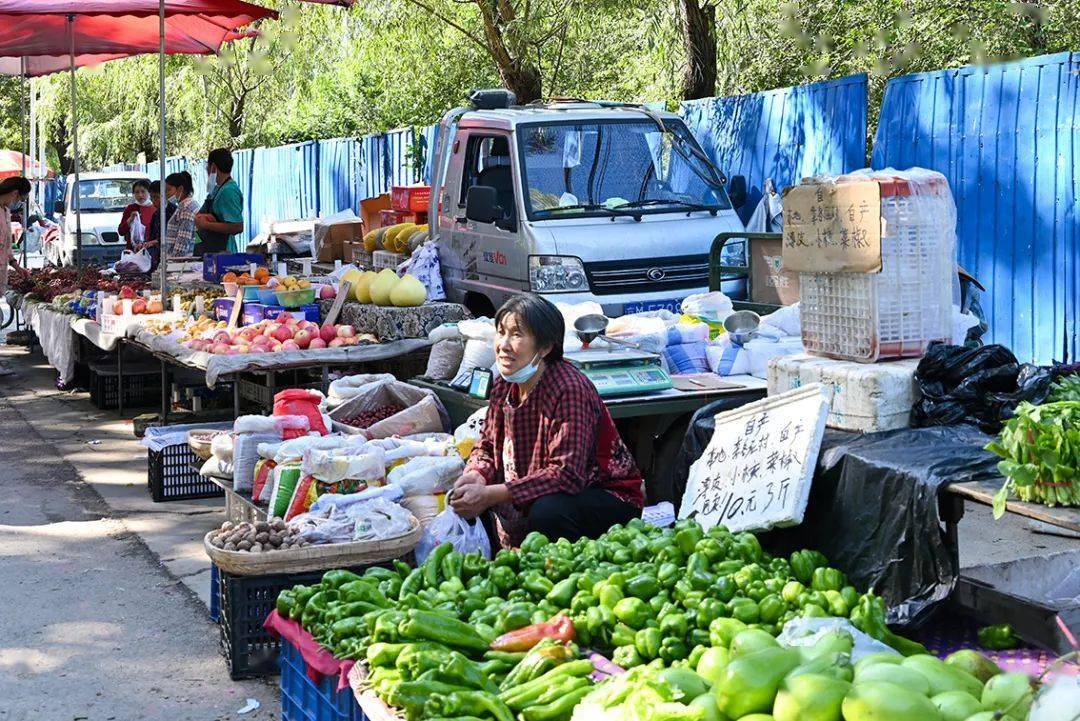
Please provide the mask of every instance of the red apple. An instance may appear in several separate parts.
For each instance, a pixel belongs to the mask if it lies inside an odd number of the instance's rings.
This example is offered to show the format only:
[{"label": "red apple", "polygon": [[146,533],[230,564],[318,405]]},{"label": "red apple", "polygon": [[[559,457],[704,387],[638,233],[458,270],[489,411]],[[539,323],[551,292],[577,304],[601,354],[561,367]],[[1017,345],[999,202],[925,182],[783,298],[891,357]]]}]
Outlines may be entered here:
[{"label": "red apple", "polygon": [[327,343],[319,337],[314,337],[310,342],[308,349],[324,349],[327,347]]},{"label": "red apple", "polygon": [[276,323],[272,323],[266,325],[261,332],[266,337],[274,337],[275,332],[282,326]]},{"label": "red apple", "polygon": [[335,326],[328,324],[321,327],[319,336],[322,340],[328,343],[332,340],[338,337],[338,330]]},{"label": "red apple", "polygon": [[281,351],[295,351],[300,350],[300,346],[294,340],[290,339],[283,342],[281,346]]},{"label": "red apple", "polygon": [[299,347],[299,348],[304,349],[308,348],[311,342],[315,336],[309,331],[305,329],[298,330],[293,339]]},{"label": "red apple", "polygon": [[337,336],[341,338],[354,338],[357,334],[355,328],[351,325],[340,325],[337,329]]},{"label": "red apple", "polygon": [[319,293],[319,298],[324,300],[336,298],[336,290],[334,286],[328,284],[321,287]]},{"label": "red apple", "polygon": [[345,339],[339,338],[334,338],[329,341],[327,345],[331,348],[336,348],[346,346]]},{"label": "red apple", "polygon": [[135,299],[137,294],[134,289],[129,286],[125,285],[120,288],[119,295],[121,299]]},{"label": "red apple", "polygon": [[293,339],[294,333],[288,326],[280,325],[272,332],[272,337],[278,341],[283,342]]},{"label": "red apple", "polygon": [[276,323],[282,324],[287,322],[292,316],[286,311],[281,311],[274,319]]}]

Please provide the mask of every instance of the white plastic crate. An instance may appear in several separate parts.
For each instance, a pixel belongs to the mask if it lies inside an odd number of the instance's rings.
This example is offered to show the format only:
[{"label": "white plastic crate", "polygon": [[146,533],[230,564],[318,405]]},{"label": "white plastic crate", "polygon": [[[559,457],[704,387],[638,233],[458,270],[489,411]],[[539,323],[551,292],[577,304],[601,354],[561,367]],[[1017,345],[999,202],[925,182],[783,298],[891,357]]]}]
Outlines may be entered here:
[{"label": "white plastic crate", "polygon": [[814,383],[820,384],[828,396],[830,404],[826,422],[830,428],[860,432],[875,432],[909,427],[912,408],[921,396],[913,377],[919,361],[915,359],[905,359],[871,365],[861,363],[802,355],[796,355],[772,359],[768,365],[767,387],[769,397]]},{"label": "white plastic crate", "polygon": [[373,266],[375,270],[381,270],[387,268],[396,270],[399,265],[407,260],[409,256],[403,254],[380,250],[372,252]]},{"label": "white plastic crate", "polygon": [[950,341],[953,288],[956,270],[956,208],[946,180],[940,174],[923,171],[907,172],[883,171],[870,176],[881,185],[882,249],[882,270],[878,274],[850,273],[800,273],[802,340],[808,354],[868,363],[887,358],[921,357],[931,341]]}]

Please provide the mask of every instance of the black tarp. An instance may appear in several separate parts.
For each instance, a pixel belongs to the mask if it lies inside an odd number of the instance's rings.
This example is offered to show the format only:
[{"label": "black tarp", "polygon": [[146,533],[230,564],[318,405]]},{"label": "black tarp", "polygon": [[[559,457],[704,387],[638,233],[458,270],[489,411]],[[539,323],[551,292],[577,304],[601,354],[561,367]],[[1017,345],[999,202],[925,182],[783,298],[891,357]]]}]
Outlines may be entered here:
[{"label": "black tarp", "polygon": [[[946,542],[937,499],[943,485],[997,477],[995,457],[981,449],[991,438],[970,425],[898,430],[868,435],[828,430],[824,436],[804,521],[796,527],[771,531],[761,536],[765,546],[775,553],[789,553],[802,547],[820,550],[861,589],[872,588],[884,597],[889,608],[889,622],[913,628],[923,621],[935,603],[948,597],[959,572],[953,551]],[[681,494],[691,466],[709,442],[713,429],[713,416],[720,410],[707,405],[694,416],[676,463],[674,481]]]}]

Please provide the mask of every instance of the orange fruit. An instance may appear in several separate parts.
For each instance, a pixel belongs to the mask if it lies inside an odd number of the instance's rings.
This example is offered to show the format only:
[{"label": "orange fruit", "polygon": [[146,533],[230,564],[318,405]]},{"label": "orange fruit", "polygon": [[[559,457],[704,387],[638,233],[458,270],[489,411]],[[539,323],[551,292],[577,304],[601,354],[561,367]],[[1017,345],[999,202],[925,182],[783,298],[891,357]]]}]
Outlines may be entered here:
[{"label": "orange fruit", "polygon": [[237,283],[237,277],[235,273],[230,271],[222,276],[222,282],[229,283]]}]

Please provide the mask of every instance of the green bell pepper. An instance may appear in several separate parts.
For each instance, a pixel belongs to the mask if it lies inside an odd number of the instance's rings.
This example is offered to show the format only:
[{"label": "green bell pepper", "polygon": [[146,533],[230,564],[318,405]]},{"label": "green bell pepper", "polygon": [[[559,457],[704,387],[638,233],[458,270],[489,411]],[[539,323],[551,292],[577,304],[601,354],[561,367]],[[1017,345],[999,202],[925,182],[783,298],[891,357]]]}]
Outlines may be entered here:
[{"label": "green bell pepper", "polygon": [[516,572],[520,567],[520,553],[509,549],[502,549],[497,553],[492,561],[493,567],[507,567]]},{"label": "green bell pepper", "polygon": [[800,581],[788,581],[781,590],[780,595],[785,602],[791,604],[797,604],[800,597],[805,591],[805,587]]},{"label": "green bell pepper", "polygon": [[694,550],[707,558],[711,564],[715,564],[725,558],[726,554],[724,547],[719,541],[713,538],[702,538],[696,545]]},{"label": "green bell pepper", "polygon": [[847,617],[850,612],[850,608],[840,592],[835,590],[826,590],[824,595],[828,603],[828,610],[830,615],[838,617]]},{"label": "green bell pepper", "polygon": [[617,665],[625,669],[629,669],[643,664],[644,660],[634,645],[619,646],[613,654],[612,661]]},{"label": "green bell pepper", "polygon": [[623,623],[617,623],[611,633],[610,638],[611,645],[616,647],[627,646],[632,646],[635,641],[635,630]]},{"label": "green bell pepper", "polygon": [[597,597],[601,605],[612,610],[624,598],[624,594],[620,588],[605,581],[594,587],[593,592]]},{"label": "green bell pepper", "polygon": [[682,638],[669,637],[662,640],[659,652],[659,657],[665,662],[669,664],[675,661],[682,660],[686,658],[688,654],[688,650],[684,641]]},{"label": "green bell pepper", "polygon": [[660,590],[660,584],[658,580],[652,576],[645,574],[639,574],[627,580],[624,586],[624,590],[627,595],[641,599],[648,600],[655,596]]},{"label": "green bell pepper", "polygon": [[697,646],[707,647],[711,645],[711,636],[708,630],[696,628],[692,628],[686,636],[687,644],[692,647]]},{"label": "green bell pepper", "polygon": [[658,628],[645,628],[638,631],[635,635],[635,648],[643,659],[651,660],[659,657],[660,648],[663,638],[662,634]]},{"label": "green bell pepper", "polygon": [[1016,635],[1010,624],[999,624],[980,628],[977,634],[980,645],[986,649],[995,650],[1007,650],[1017,648],[1020,643],[1020,639]]},{"label": "green bell pepper", "polygon": [[528,602],[516,602],[504,606],[501,613],[495,619],[495,628],[497,632],[502,633],[519,629],[531,624],[532,615],[536,609],[534,605]]},{"label": "green bell pepper", "polygon": [[797,580],[805,585],[811,585],[813,578],[813,573],[816,568],[827,566],[828,562],[824,555],[816,551],[808,550],[804,549],[791,554],[789,561],[790,566],[793,574]]},{"label": "green bell pepper", "polygon": [[736,534],[734,538],[735,542],[732,551],[738,556],[748,562],[752,562],[756,563],[764,560],[764,554],[758,539],[754,534],[747,532]]},{"label": "green bell pepper", "polygon": [[554,589],[554,583],[537,571],[528,571],[522,577],[518,579],[520,588],[524,590],[535,598],[543,598]]},{"label": "green bell pepper", "polygon": [[710,595],[720,601],[726,603],[734,598],[737,592],[738,588],[731,575],[723,575],[716,579],[710,591]]},{"label": "green bell pepper", "polygon": [[667,591],[665,590],[660,592],[650,598],[648,602],[650,607],[657,615],[666,605],[670,603],[670,597]]},{"label": "green bell pepper", "polygon": [[571,574],[571,575],[555,584],[544,598],[559,609],[566,609],[571,607],[571,603],[577,591],[577,586],[578,574]]},{"label": "green bell pepper", "polygon": [[757,623],[760,619],[760,608],[758,603],[748,598],[737,597],[730,604],[732,617],[747,624]]},{"label": "green bell pepper", "polygon": [[372,644],[367,648],[366,657],[369,667],[375,668],[386,667],[394,667],[396,660],[404,649],[406,649],[410,644],[401,643],[395,644],[381,642]]},{"label": "green bell pepper", "polygon": [[329,588],[336,589],[345,584],[350,582],[362,580],[361,576],[347,570],[332,570],[325,573],[322,577],[321,583],[324,587]]},{"label": "green bell pepper", "polygon": [[776,623],[787,609],[786,604],[778,595],[771,594],[764,597],[758,604],[759,608],[760,621],[765,624],[771,624]]},{"label": "green bell pepper", "polygon": [[826,567],[819,567],[814,569],[812,575],[811,588],[816,591],[840,591],[844,586],[846,582],[844,574],[837,569]]},{"label": "green bell pepper", "polygon": [[487,561],[480,552],[474,551],[464,555],[462,566],[462,574],[465,579],[471,579],[484,573],[488,566]]},{"label": "green bell pepper", "polygon": [[657,576],[657,579],[660,585],[668,589],[672,588],[681,575],[681,569],[676,564],[668,562],[660,565]]},{"label": "green bell pepper", "polygon": [[689,624],[686,615],[682,613],[670,613],[660,617],[660,630],[662,634],[669,637],[673,636],[682,638],[687,635]]},{"label": "green bell pepper", "polygon": [[294,594],[291,589],[286,589],[280,592],[276,600],[275,607],[279,615],[283,618],[288,619],[293,608],[296,604],[296,599]]},{"label": "green bell pepper", "polygon": [[711,645],[729,648],[732,639],[741,632],[747,629],[747,625],[738,619],[732,618],[718,618],[711,623],[709,629]]},{"label": "green bell pepper", "polygon": [[613,610],[616,618],[634,629],[639,629],[643,628],[652,615],[650,606],[639,598],[630,597],[621,599],[614,607]]},{"label": "green bell pepper", "polygon": [[549,539],[541,533],[533,531],[527,534],[520,547],[521,553],[536,553],[550,544]]},{"label": "green bell pepper", "polygon": [[708,597],[701,601],[694,613],[695,624],[697,628],[702,629],[707,631],[712,621],[722,616],[724,608],[723,604],[718,598]]},{"label": "green bell pepper", "polygon": [[598,604],[598,599],[587,591],[578,591],[572,599],[570,606],[571,613],[576,614],[581,614],[586,613],[589,608]]},{"label": "green bell pepper", "polygon": [[320,587],[312,586],[297,585],[292,588],[294,603],[290,610],[288,617],[292,620],[297,621],[301,621],[303,611],[307,604],[314,595],[320,591]]},{"label": "green bell pepper", "polygon": [[513,569],[508,566],[497,566],[492,568],[489,574],[489,580],[500,592],[505,593],[512,589],[516,586],[517,576]]},{"label": "green bell pepper", "polygon": [[680,550],[687,555],[694,553],[697,543],[704,537],[704,533],[699,525],[696,524],[679,530],[675,534],[674,539]]}]

